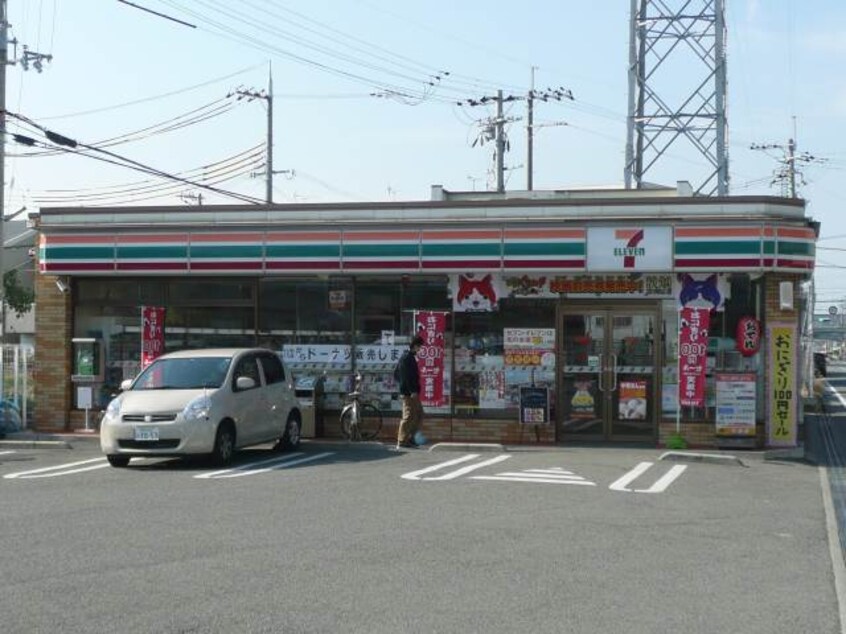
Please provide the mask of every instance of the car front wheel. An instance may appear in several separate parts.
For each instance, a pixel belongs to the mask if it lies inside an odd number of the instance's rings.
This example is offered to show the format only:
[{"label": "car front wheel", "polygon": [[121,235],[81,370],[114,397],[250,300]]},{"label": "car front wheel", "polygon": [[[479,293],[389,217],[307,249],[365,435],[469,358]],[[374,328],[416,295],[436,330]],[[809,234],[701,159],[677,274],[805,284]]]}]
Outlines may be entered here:
[{"label": "car front wheel", "polygon": [[224,423],[218,428],[216,436],[215,443],[212,455],[214,462],[220,465],[225,465],[229,463],[233,457],[235,446],[235,436],[233,428],[230,424]]},{"label": "car front wheel", "polygon": [[123,468],[127,467],[130,461],[130,457],[123,455],[108,455],[107,459],[110,465],[117,468]]},{"label": "car front wheel", "polygon": [[287,450],[290,449],[295,449],[299,446],[301,438],[301,427],[300,420],[294,416],[290,416],[287,421],[284,432],[277,445],[279,449]]}]

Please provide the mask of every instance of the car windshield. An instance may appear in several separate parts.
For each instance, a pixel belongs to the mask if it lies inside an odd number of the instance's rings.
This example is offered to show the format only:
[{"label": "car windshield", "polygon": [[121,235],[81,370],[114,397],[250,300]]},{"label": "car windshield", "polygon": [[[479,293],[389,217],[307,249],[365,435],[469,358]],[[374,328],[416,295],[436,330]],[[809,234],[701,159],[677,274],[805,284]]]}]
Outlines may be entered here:
[{"label": "car windshield", "polygon": [[133,385],[132,390],[219,388],[224,381],[231,361],[231,357],[196,357],[194,358],[181,358],[159,359],[155,361],[142,372]]}]

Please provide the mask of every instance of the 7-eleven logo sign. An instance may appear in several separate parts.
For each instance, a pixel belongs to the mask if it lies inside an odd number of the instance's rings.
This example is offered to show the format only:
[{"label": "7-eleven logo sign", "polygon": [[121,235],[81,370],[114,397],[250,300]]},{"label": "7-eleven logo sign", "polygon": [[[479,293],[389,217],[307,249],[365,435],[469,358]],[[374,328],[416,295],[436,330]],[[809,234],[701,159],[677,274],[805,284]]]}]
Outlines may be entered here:
[{"label": "7-eleven logo sign", "polygon": [[623,267],[627,269],[635,269],[635,258],[638,256],[645,256],[646,250],[643,246],[639,246],[644,238],[644,229],[616,229],[614,232],[615,239],[619,241],[625,241],[624,246],[619,246],[614,248],[614,256],[623,257]]}]

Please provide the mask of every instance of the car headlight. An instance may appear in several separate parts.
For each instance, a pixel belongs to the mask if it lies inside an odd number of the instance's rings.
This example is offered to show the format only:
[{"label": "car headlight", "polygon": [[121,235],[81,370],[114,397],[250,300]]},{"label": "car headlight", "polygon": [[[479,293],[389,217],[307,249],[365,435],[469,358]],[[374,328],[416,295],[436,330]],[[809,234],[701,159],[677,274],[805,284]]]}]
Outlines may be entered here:
[{"label": "car headlight", "polygon": [[122,403],[120,398],[116,398],[111,400],[106,409],[105,414],[107,418],[115,419],[119,419],[120,415],[121,407]]},{"label": "car headlight", "polygon": [[188,420],[206,419],[209,417],[211,402],[207,395],[201,395],[188,403],[182,413],[183,419]]}]

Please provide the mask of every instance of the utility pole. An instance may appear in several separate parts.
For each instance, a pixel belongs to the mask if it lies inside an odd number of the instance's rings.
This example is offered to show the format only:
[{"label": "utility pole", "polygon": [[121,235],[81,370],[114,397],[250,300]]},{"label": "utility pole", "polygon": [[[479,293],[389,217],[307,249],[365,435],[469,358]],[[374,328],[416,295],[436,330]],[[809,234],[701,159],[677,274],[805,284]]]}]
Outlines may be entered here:
[{"label": "utility pole", "polygon": [[266,173],[266,200],[267,204],[272,204],[273,200],[273,93],[272,72],[269,68],[268,88],[266,100],[267,100],[267,134]]},{"label": "utility pole", "polygon": [[[5,209],[5,172],[6,120],[6,84],[7,66],[15,64],[20,60],[23,70],[29,70],[30,63],[40,73],[42,69],[43,61],[50,61],[53,56],[28,50],[27,46],[23,45],[23,54],[18,61],[16,49],[10,62],[8,48],[9,43],[8,34],[9,26],[7,0],[0,0],[0,314],[0,345],[5,341],[6,326],[5,267],[5,223],[7,219]],[[18,41],[14,39],[11,43],[16,46]],[[0,396],[2,396],[2,386],[0,386]]]},{"label": "utility pole", "polygon": [[533,114],[534,92],[534,84],[536,67],[532,65],[531,73],[530,89],[527,98],[527,191],[533,191]]},{"label": "utility pole", "polygon": [[790,138],[786,146],[779,144],[751,144],[750,149],[759,151],[778,150],[782,151],[782,157],[775,159],[782,165],[774,174],[770,185],[781,183],[783,195],[785,190],[788,198],[798,198],[797,181],[797,174],[801,184],[805,184],[802,173],[797,167],[797,163],[815,164],[824,163],[827,159],[817,157],[805,152],[796,154],[797,144],[794,138]]},{"label": "utility pole", "polygon": [[[535,99],[540,99],[544,101],[561,101],[565,99],[573,100],[572,92],[566,88],[560,87],[555,89],[551,88],[539,92],[532,89],[526,96],[510,95],[504,96],[502,90],[498,90],[495,96],[486,96],[476,99],[470,99],[456,102],[456,105],[475,107],[496,104],[496,115],[477,122],[481,128],[481,132],[472,145],[483,145],[487,141],[495,140],[495,155],[496,191],[502,194],[505,190],[504,176],[505,170],[505,153],[509,148],[507,136],[504,128],[505,124],[520,120],[519,118],[505,117],[503,110],[503,103],[508,102],[526,100],[530,103],[528,128],[529,136],[529,165],[528,188],[532,188],[531,174],[533,157],[531,136],[534,125],[532,121],[532,104]],[[532,83],[534,83],[534,67],[532,67]]]},{"label": "utility pole", "polygon": [[497,90],[496,101],[497,106],[495,124],[496,128],[496,184],[498,193],[502,193],[505,191],[504,182],[504,164],[505,142],[503,112],[503,95],[502,90]]},{"label": "utility pole", "polygon": [[255,99],[260,99],[265,101],[267,105],[266,144],[266,165],[265,174],[266,204],[273,204],[273,102],[272,71],[269,71],[268,89],[259,91],[254,89],[250,90],[240,87],[229,93],[227,97],[237,95],[238,100],[245,98],[251,101]]}]

